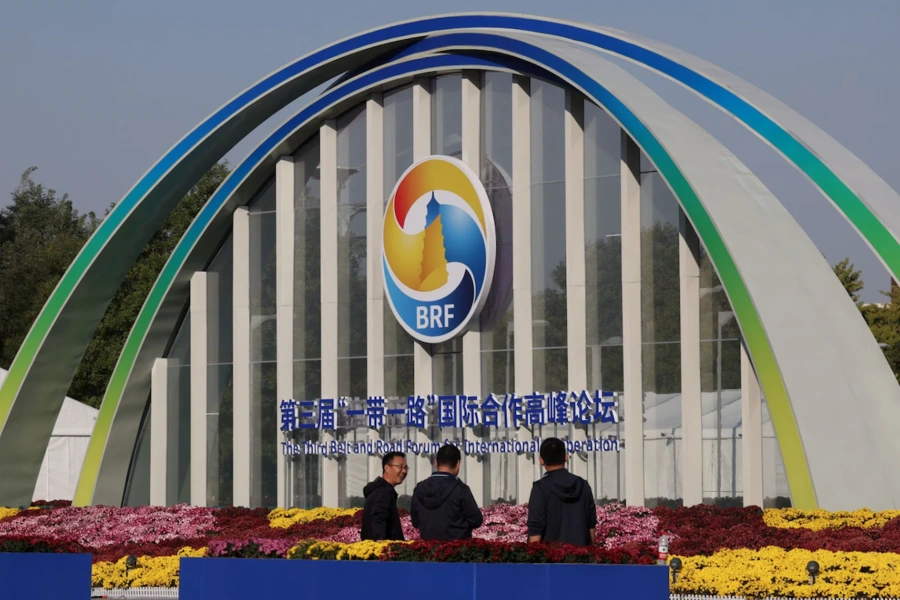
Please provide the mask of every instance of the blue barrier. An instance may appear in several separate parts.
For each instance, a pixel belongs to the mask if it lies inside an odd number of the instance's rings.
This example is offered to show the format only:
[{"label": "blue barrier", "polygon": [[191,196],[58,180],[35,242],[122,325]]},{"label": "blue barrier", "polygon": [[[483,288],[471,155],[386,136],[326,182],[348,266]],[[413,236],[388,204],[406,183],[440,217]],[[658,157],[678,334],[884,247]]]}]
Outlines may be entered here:
[{"label": "blue barrier", "polygon": [[301,597],[305,600],[355,600],[385,596],[395,600],[501,600],[505,598],[520,600],[546,600],[550,598],[626,598],[630,600],[669,600],[668,568],[661,566],[559,564],[489,564],[287,560],[266,559],[181,558],[179,600],[235,600]]},{"label": "blue barrier", "polygon": [[49,600],[89,599],[91,594],[91,567],[92,559],[90,554],[15,553],[0,553],[0,599]]}]

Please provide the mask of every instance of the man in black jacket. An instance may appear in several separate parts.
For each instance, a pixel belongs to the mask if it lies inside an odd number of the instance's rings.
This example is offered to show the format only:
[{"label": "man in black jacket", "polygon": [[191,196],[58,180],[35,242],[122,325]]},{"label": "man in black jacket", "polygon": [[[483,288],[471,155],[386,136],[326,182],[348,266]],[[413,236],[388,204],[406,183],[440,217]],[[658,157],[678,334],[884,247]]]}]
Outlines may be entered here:
[{"label": "man in black jacket", "polygon": [[436,459],[436,471],[427,479],[417,484],[412,497],[411,506],[411,519],[413,526],[419,529],[422,540],[454,540],[471,539],[473,530],[481,526],[483,522],[483,516],[469,487],[457,478],[460,469],[461,453],[457,447],[449,444],[444,446],[438,451]]},{"label": "man in black jacket", "polygon": [[365,500],[362,523],[362,528],[360,534],[362,540],[404,540],[397,504],[398,496],[394,488],[405,480],[408,470],[405,454],[398,452],[389,452],[382,458],[383,474],[365,486],[363,491]]},{"label": "man in black jacket", "polygon": [[547,471],[542,478],[534,483],[528,506],[528,542],[559,542],[582,546],[594,545],[597,524],[596,507],[591,487],[584,479],[568,472],[565,467],[567,455],[564,443],[556,438],[548,438],[542,442],[540,449],[540,463]]}]

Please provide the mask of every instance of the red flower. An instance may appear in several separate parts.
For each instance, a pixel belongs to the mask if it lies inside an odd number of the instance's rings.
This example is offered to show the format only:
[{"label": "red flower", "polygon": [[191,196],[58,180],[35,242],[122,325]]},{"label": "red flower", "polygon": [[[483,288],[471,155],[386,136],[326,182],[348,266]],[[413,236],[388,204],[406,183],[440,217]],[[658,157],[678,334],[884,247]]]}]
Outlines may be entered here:
[{"label": "red flower", "polygon": [[517,563],[579,563],[602,564],[655,564],[656,554],[651,545],[644,543],[627,544],[615,549],[606,549],[598,547],[582,547],[563,544],[545,543],[530,544],[520,543],[496,542],[478,539],[447,542],[431,541],[416,541],[409,544],[398,543],[390,546],[382,556],[382,560],[391,561],[418,562]]}]

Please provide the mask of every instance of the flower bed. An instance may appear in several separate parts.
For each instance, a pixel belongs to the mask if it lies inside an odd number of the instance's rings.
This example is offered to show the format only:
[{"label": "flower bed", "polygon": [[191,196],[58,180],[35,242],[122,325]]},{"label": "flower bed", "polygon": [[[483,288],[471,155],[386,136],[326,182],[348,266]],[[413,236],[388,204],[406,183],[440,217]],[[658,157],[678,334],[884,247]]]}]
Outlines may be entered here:
[{"label": "flower bed", "polygon": [[271,527],[281,528],[285,529],[297,523],[307,523],[320,520],[325,521],[333,520],[339,517],[351,517],[357,513],[359,509],[339,509],[324,507],[319,507],[314,509],[284,509],[278,508],[271,511],[267,516]]},{"label": "flower bed", "polygon": [[[613,503],[598,507],[597,545],[588,549],[552,544],[526,544],[527,506],[495,505],[484,508],[484,525],[474,532],[474,540],[453,543],[421,541],[406,512],[400,511],[406,542],[360,542],[361,511],[357,509],[292,509],[200,508],[181,505],[167,508],[73,508],[63,502],[43,502],[24,510],[0,508],[0,552],[87,552],[93,554],[93,585],[108,588],[177,586],[180,556],[355,560],[464,562],[654,564],[659,535],[668,535],[670,556],[680,558],[683,566],[672,589],[679,594],[888,597],[900,595],[900,511],[806,512],[793,509],[719,508],[708,506],[645,509]],[[822,570],[815,585],[809,585],[806,563],[816,560]],[[137,556],[136,567],[128,568],[125,557]]]},{"label": "flower bed", "polygon": [[95,563],[92,567],[92,586],[109,589],[139,587],[177,587],[179,578],[179,562],[181,557],[201,557],[207,555],[207,550],[203,548],[195,550],[191,548],[183,548],[174,555],[159,557],[143,556],[137,559],[135,568],[129,568],[126,563],[127,556],[113,562],[103,562]]},{"label": "flower bed", "polygon": [[815,531],[848,527],[870,528],[883,526],[900,515],[900,510],[893,510],[876,512],[866,509],[854,511],[842,511],[830,512],[822,510],[805,511],[787,508],[787,509],[764,511],[764,521],[768,526],[782,528],[801,528],[810,529]]},{"label": "flower bed", "polygon": [[180,505],[166,508],[152,507],[128,508],[124,509],[101,506],[82,508],[63,507],[52,510],[21,511],[18,518],[0,519],[0,539],[27,536],[38,538],[63,545],[76,544],[87,550],[97,551],[109,547],[118,547],[128,544],[139,544],[162,542],[200,537],[210,531],[217,521],[209,509]]},{"label": "flower bed", "polygon": [[517,563],[580,563],[603,564],[655,564],[657,558],[651,547],[645,544],[630,543],[613,550],[600,547],[583,548],[556,544],[528,544],[521,542],[492,542],[480,539],[452,542],[440,542],[419,540],[404,542],[378,542],[368,541],[349,543],[314,541],[305,541],[292,548],[286,556],[291,559],[323,560],[370,560],[414,562]]},{"label": "flower bed", "polygon": [[[682,557],[683,566],[677,581],[670,587],[674,593],[695,594],[735,595],[755,597],[779,596],[805,598],[900,597],[900,553],[810,551],[798,549],[790,550],[768,546],[760,550],[724,550],[709,556]],[[820,573],[813,585],[804,577],[806,566],[811,560],[819,563]]]},{"label": "flower bed", "polygon": [[0,507],[0,520],[17,515],[20,511],[16,508],[6,508]]},{"label": "flower bed", "polygon": [[655,564],[657,557],[653,548],[649,544],[629,543],[610,550],[600,546],[586,548],[557,544],[527,544],[523,542],[496,542],[475,539],[455,542],[415,541],[408,543],[396,543],[388,546],[378,558],[388,561],[417,562],[518,563],[580,563],[603,564]]}]

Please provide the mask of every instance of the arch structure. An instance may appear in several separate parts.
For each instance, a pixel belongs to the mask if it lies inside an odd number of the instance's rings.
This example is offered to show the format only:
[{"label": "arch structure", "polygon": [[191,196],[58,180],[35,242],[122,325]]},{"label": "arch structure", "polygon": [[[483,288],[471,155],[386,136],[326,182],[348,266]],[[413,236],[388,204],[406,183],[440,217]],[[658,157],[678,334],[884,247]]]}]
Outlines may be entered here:
[{"label": "arch structure", "polygon": [[[744,502],[763,503],[758,477],[760,447],[747,437],[759,434],[760,405],[749,392],[758,380],[776,436],[793,505],[802,508],[900,508],[900,482],[883,476],[900,468],[900,389],[859,313],[810,239],[771,193],[726,147],[604,56],[621,57],[678,82],[736,118],[803,172],[853,225],[895,277],[900,276],[900,197],[851,153],[791,109],[734,76],[681,51],[625,32],[537,17],[495,14],[463,14],[424,18],[382,27],[336,42],[286,65],[233,98],[171,148],[116,206],[67,271],[30,331],[0,391],[0,501],[15,506],[29,498],[64,393],[102,314],[140,250],[185,192],[236,144],[278,110],[324,83],[333,83],[269,135],[235,169],[199,213],[165,265],[130,333],[106,393],[76,491],[75,504],[118,504],[137,467],[140,431],[145,431],[156,363],[166,357],[188,302],[195,320],[199,274],[205,271],[229,234],[237,245],[246,231],[241,210],[273,176],[276,199],[296,195],[291,155],[315,136],[322,152],[317,174],[321,188],[321,397],[344,394],[336,365],[338,352],[326,339],[326,328],[337,327],[336,277],[325,257],[338,243],[340,166],[335,159],[335,119],[356,105],[365,106],[367,135],[368,273],[379,272],[373,251],[386,181],[372,170],[379,159],[384,93],[397,86],[412,85],[413,115],[430,111],[422,79],[462,72],[462,160],[479,166],[486,157],[471,118],[484,73],[512,73],[512,242],[528,261],[535,224],[526,215],[535,180],[527,142],[536,80],[565,90],[565,200],[552,210],[565,212],[567,241],[564,255],[568,312],[568,389],[588,389],[584,334],[578,327],[586,293],[584,246],[584,190],[572,183],[583,179],[584,106],[596,106],[620,131],[621,285],[625,490],[619,497],[643,505],[649,484],[644,473],[644,423],[630,415],[646,413],[650,402],[642,372],[642,278],[641,154],[675,200],[680,222],[681,347],[680,382],[685,504],[703,501],[708,487],[700,465],[705,459],[697,326],[699,246],[704,249],[738,324],[743,352]],[[531,393],[536,387],[537,314],[531,314],[532,272],[516,263],[511,268],[515,369],[512,393]],[[253,451],[246,438],[244,417],[252,414],[245,392],[234,387],[233,504],[253,504]],[[370,275],[366,295],[368,322],[368,394],[384,394],[383,350],[371,350],[382,332],[383,297]],[[461,341],[462,395],[481,392],[480,331],[468,331]],[[207,504],[205,445],[191,438],[191,503]],[[290,397],[292,356],[282,371],[282,333],[278,333],[278,398]],[[416,394],[424,393],[419,373],[431,373],[437,353],[415,348]],[[329,504],[338,467],[324,459],[318,500]],[[437,153],[430,126],[414,130],[413,155]],[[277,503],[290,503],[288,459],[278,456]],[[278,323],[296,318],[290,290],[278,288]],[[235,298],[235,357],[240,349],[238,306]],[[534,472],[519,467],[517,481],[526,483]],[[470,479],[483,468],[466,459]],[[245,383],[235,359],[234,386]],[[193,398],[191,418],[206,413]],[[723,447],[720,421],[715,453]],[[279,263],[279,283],[290,279]],[[243,294],[235,266],[235,291]]]}]

